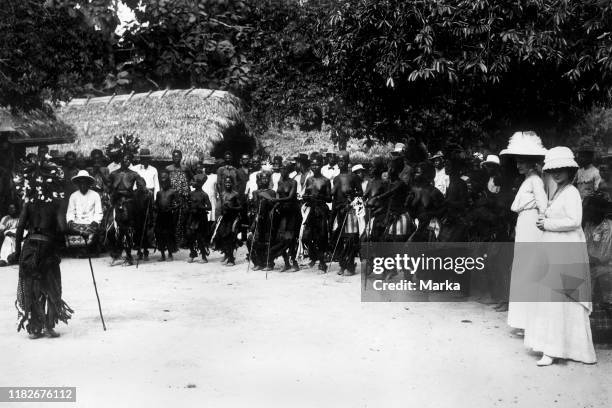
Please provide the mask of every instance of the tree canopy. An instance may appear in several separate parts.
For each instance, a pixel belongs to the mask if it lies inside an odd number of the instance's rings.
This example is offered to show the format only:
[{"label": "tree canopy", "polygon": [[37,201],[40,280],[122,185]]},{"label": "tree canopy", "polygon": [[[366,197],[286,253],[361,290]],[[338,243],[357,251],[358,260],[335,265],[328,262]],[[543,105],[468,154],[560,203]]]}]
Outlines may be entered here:
[{"label": "tree canopy", "polygon": [[612,2],[601,0],[514,0],[510,1],[468,0],[125,0],[138,20],[118,37],[115,0],[0,0],[10,6],[0,8],[3,37],[0,52],[0,105],[38,105],[42,99],[62,100],[78,96],[173,88],[206,87],[229,90],[245,100],[252,130],[259,134],[271,126],[293,124],[309,130],[326,121],[340,140],[352,135],[372,140],[393,141],[412,134],[433,144],[452,137],[465,142],[520,128],[562,129],[582,117],[592,106],[609,104],[612,98]]}]

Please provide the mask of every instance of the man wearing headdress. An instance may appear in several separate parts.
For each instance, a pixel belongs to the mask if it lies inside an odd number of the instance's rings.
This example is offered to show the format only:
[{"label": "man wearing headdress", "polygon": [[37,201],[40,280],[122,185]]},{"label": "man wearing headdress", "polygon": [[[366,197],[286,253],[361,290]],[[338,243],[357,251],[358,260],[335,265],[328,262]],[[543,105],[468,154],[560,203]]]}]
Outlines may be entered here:
[{"label": "man wearing headdress", "polygon": [[355,175],[349,171],[349,164],[350,158],[348,152],[344,151],[339,154],[338,166],[340,173],[333,179],[332,196],[332,211],[331,244],[334,246],[335,256],[340,265],[340,269],[338,274],[344,274],[347,276],[354,275],[355,271],[355,265],[354,260],[359,251],[359,228],[358,219],[354,209],[351,205],[354,199],[363,195],[360,179]]},{"label": "man wearing headdress", "polygon": [[114,212],[114,221],[116,225],[116,231],[114,247],[111,251],[111,255],[113,259],[112,265],[118,260],[123,250],[126,252],[126,264],[131,265],[133,262],[131,250],[134,246],[140,244],[135,241],[139,237],[136,237],[137,224],[138,218],[136,212],[137,206],[136,199],[142,199],[147,191],[144,179],[135,171],[130,169],[132,163],[133,155],[132,151],[126,151],[123,156],[120,168],[112,172],[109,177],[109,189]]},{"label": "man wearing headdress", "polygon": [[[57,245],[61,240],[62,234],[66,229],[64,214],[61,213],[59,200],[63,199],[63,177],[57,167],[43,161],[27,166],[18,178],[18,189],[24,202],[16,232],[15,252],[9,256],[10,263],[19,260],[19,276],[16,305],[18,310],[18,330],[26,329],[31,339],[39,338],[45,334],[49,337],[60,336],[53,328],[60,321],[67,323],[73,311],[62,299],[60,259],[57,253]],[[27,236],[24,240],[24,233],[27,229]]]}]

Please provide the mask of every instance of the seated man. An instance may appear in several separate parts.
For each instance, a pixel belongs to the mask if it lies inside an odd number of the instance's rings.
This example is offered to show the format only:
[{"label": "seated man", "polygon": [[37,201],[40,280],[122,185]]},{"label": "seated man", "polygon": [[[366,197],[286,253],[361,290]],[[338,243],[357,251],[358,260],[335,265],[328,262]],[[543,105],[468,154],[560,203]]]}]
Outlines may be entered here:
[{"label": "seated man", "polygon": [[96,192],[91,190],[91,186],[95,183],[95,179],[85,170],[80,170],[77,175],[72,178],[72,181],[79,189],[70,195],[66,217],[68,228],[68,246],[80,246],[84,243],[79,240],[80,236],[85,240],[85,244],[91,247],[97,244],[97,236],[99,225],[103,217],[100,195]]}]

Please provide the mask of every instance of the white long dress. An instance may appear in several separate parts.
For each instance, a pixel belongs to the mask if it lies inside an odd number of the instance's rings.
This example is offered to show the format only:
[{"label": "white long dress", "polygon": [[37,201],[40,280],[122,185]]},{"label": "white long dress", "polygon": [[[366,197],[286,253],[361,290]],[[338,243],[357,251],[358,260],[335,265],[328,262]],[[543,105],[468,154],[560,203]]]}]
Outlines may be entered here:
[{"label": "white long dress", "polygon": [[[546,282],[559,282],[581,282],[577,289],[570,292],[562,291],[574,295],[562,295],[565,301],[559,301],[559,291],[550,288],[555,286],[540,285],[539,290],[539,300],[558,299],[550,302],[542,301],[537,302],[532,309],[524,339],[525,346],[555,358],[569,359],[586,363],[596,363],[596,357],[593,345],[589,317],[592,307],[590,300],[591,290],[588,255],[585,236],[581,226],[582,218],[582,206],[580,194],[577,188],[572,185],[567,185],[561,189],[549,204],[545,214],[542,242],[548,244],[546,248],[548,263],[546,270]],[[566,280],[571,274],[571,281]]]},{"label": "white long dress", "polygon": [[515,231],[515,251],[512,265],[508,317],[508,324],[512,327],[525,329],[532,304],[526,301],[524,292],[526,283],[530,281],[530,276],[536,272],[538,264],[533,257],[533,253],[525,250],[528,246],[524,243],[531,243],[540,242],[543,232],[537,228],[536,224],[540,213],[544,213],[548,201],[543,182],[537,173],[532,171],[527,176],[521,185],[511,206],[512,211],[518,213]]}]

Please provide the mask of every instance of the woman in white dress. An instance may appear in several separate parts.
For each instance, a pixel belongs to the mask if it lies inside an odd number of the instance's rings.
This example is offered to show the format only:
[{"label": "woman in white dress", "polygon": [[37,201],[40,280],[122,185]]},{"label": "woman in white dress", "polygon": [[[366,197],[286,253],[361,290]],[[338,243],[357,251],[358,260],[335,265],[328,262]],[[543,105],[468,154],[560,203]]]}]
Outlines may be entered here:
[{"label": "woman in white dress", "polygon": [[512,327],[523,330],[525,329],[532,304],[528,302],[529,298],[527,291],[531,278],[537,271],[537,263],[534,257],[535,253],[529,243],[539,242],[543,232],[537,228],[536,223],[540,215],[544,213],[547,203],[547,198],[542,179],[537,171],[538,164],[546,154],[546,150],[542,145],[541,139],[533,132],[516,132],[510,139],[508,148],[501,151],[500,155],[511,155],[515,158],[519,174],[526,176],[516,195],[511,207],[512,211],[518,213],[515,231],[515,251],[512,266],[509,303],[508,308],[508,324]]},{"label": "woman in white dress", "polygon": [[586,363],[596,363],[596,358],[592,338],[589,317],[591,310],[591,290],[588,255],[585,236],[581,226],[582,220],[582,204],[579,190],[571,184],[578,167],[571,150],[566,147],[555,147],[548,152],[543,169],[551,175],[557,187],[545,213],[545,217],[537,222],[537,227],[543,231],[542,240],[547,261],[538,288],[538,301],[533,309],[525,333],[525,346],[544,354],[537,363],[540,367],[552,364],[555,358],[562,359],[569,359]]}]

